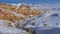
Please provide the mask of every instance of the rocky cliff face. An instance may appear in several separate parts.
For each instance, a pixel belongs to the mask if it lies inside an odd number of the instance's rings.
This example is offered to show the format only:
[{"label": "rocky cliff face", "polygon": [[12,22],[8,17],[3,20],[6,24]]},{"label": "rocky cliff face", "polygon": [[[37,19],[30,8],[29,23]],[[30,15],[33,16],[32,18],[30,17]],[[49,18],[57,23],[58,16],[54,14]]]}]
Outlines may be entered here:
[{"label": "rocky cliff face", "polygon": [[[0,3],[0,12],[2,14],[3,12],[4,16],[5,16],[9,18],[11,15],[10,14],[18,16],[16,14],[19,14],[20,15],[22,14],[23,16],[25,16],[25,19],[26,17],[34,17],[34,16],[38,16],[40,14],[40,10],[34,8],[31,8],[30,6],[22,4],[19,6],[8,5],[8,4]],[[9,16],[6,16],[6,15],[9,15]],[[7,14],[5,15],[5,14]],[[21,17],[22,17],[22,16]]]},{"label": "rocky cliff face", "polygon": [[[41,11],[39,9],[35,8],[34,9],[32,5],[32,7],[28,5],[24,4],[12,5],[10,4],[0,3],[0,20],[8,20],[9,22],[6,21],[5,27],[6,25],[9,26],[14,26],[12,25],[11,24],[11,23],[15,24],[16,27],[17,25],[18,27],[19,23],[18,21],[23,20],[27,19],[25,18],[35,17],[39,15],[40,15]],[[11,21],[11,22],[10,23],[10,21]]]}]

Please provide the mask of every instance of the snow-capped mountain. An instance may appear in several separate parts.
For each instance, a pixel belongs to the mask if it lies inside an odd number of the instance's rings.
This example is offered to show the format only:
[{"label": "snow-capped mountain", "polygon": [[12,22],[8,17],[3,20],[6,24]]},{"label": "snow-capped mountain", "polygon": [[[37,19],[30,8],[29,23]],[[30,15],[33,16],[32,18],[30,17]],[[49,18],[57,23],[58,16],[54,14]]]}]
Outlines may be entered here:
[{"label": "snow-capped mountain", "polygon": [[[60,10],[60,8],[57,7],[53,7],[53,6],[46,6],[46,5],[42,5],[42,4],[34,4],[34,5],[32,4],[19,3],[19,4],[4,4],[3,2],[2,4],[0,3],[0,19],[1,20],[0,23],[2,28],[0,28],[0,29],[2,29],[2,31],[7,31],[7,29],[9,30],[9,34],[12,29],[14,31],[10,33],[13,33],[16,34],[16,31],[18,31],[17,33],[19,34],[21,32],[21,30],[19,31],[19,29],[23,29],[23,28],[29,28],[30,30],[48,30],[48,29],[53,29],[53,28],[60,28],[60,23],[59,22],[60,22],[60,19],[59,18],[60,18],[60,12],[56,10]],[[6,20],[6,22],[4,22]],[[5,28],[5,30],[3,28]],[[6,28],[6,27],[8,27]],[[11,29],[10,28],[11,27]],[[2,26],[3,26],[3,27]],[[57,27],[58,26],[58,27]],[[17,29],[16,29],[17,28]],[[15,33],[14,32],[15,32]],[[24,33],[25,33],[25,32]]]}]

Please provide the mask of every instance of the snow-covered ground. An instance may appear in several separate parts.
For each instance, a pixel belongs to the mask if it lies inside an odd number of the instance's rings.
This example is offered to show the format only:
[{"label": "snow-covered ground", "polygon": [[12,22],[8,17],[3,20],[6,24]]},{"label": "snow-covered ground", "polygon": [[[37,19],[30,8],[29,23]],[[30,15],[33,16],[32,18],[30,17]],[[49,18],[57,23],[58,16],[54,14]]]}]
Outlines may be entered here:
[{"label": "snow-covered ground", "polygon": [[0,33],[3,34],[29,34],[24,30],[19,29],[8,27],[4,27],[0,26]]},{"label": "snow-covered ground", "polygon": [[[30,24],[25,27],[28,28],[32,28],[30,29],[38,32],[38,34],[40,34],[41,32],[39,31],[42,31],[42,33],[43,34],[43,32],[47,30],[52,30],[50,29],[54,30],[55,28],[60,29],[60,12],[56,12],[52,11],[53,12],[49,14],[49,13],[44,14],[44,16],[43,17],[39,16],[41,17],[36,17],[33,21],[32,18],[30,22],[32,23],[28,23]],[[34,24],[34,25],[31,24],[35,23]],[[45,32],[45,34],[46,34],[46,33]]]}]

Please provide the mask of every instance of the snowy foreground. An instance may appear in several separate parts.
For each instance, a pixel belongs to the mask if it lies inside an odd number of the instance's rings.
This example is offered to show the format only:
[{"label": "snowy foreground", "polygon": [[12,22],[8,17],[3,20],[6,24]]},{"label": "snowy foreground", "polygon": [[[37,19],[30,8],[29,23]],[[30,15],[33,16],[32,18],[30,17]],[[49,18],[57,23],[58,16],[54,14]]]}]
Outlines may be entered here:
[{"label": "snowy foreground", "polygon": [[[44,16],[45,17],[40,16],[40,15],[37,17],[30,19],[31,21],[30,22],[32,23],[28,23],[28,25],[24,28],[31,28],[31,30],[36,31],[37,34],[59,34],[60,30],[59,32],[60,28],[60,12],[56,12],[52,11],[51,13],[47,13],[43,14]],[[34,24],[34,25],[31,24],[35,23]],[[47,15],[45,15],[45,14],[46,14]],[[28,21],[29,21],[30,20],[28,20]]]},{"label": "snowy foreground", "polygon": [[20,29],[17,29],[9,27],[1,27],[0,25],[0,34],[29,34],[25,31]]}]

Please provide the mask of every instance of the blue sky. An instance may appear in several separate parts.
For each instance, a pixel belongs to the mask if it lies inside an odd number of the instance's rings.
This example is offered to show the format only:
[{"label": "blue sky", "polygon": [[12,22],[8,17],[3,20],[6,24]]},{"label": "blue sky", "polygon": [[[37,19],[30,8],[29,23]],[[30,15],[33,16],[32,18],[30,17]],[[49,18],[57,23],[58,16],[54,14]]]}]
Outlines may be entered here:
[{"label": "blue sky", "polygon": [[59,4],[60,2],[60,0],[0,0],[0,2],[9,3],[22,3],[33,4],[40,4],[38,3],[43,4],[45,4],[43,3],[48,4]]}]

